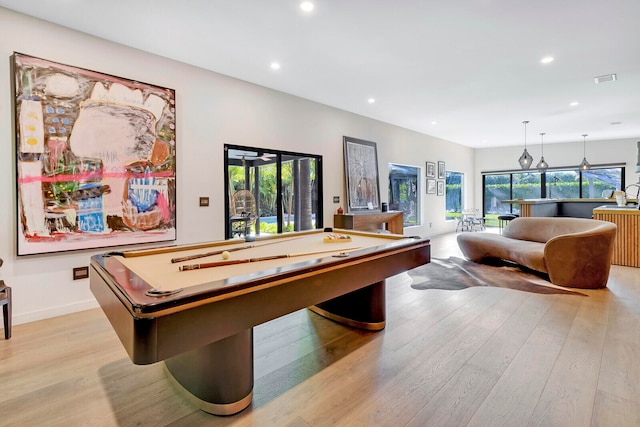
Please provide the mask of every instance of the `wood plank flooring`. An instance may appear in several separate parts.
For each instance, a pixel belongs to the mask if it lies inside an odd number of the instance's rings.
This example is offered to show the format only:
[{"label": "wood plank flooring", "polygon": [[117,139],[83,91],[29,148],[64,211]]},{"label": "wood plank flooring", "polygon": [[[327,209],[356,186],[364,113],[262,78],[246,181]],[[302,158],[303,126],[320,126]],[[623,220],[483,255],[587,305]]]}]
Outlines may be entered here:
[{"label": "wood plank flooring", "polygon": [[[613,266],[607,290],[584,290],[588,296],[532,294],[508,289],[477,287],[460,291],[414,290],[406,273],[387,281],[387,328],[381,332],[358,331],[332,322],[304,309],[255,328],[255,385],[252,406],[232,417],[215,417],[197,409],[169,383],[162,363],[148,366],[133,366],[103,313],[96,309],[14,327],[12,339],[0,342],[0,426],[10,426],[472,426],[639,426],[640,418],[640,269]],[[460,256],[454,234],[432,238],[432,257]]]}]

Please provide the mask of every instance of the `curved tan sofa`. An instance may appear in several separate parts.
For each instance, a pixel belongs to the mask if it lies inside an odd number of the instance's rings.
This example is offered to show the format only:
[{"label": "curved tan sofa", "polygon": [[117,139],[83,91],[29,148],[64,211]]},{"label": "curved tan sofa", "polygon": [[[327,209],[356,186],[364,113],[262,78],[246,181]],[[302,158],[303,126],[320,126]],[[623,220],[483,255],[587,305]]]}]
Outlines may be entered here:
[{"label": "curved tan sofa", "polygon": [[561,286],[579,288],[604,288],[608,280],[615,236],[617,228],[615,224],[609,222],[580,218],[536,217],[521,217],[511,221],[501,235],[490,233],[465,233],[457,235],[458,244],[465,257],[477,263],[489,258],[508,260],[534,270],[548,274],[551,282]]}]

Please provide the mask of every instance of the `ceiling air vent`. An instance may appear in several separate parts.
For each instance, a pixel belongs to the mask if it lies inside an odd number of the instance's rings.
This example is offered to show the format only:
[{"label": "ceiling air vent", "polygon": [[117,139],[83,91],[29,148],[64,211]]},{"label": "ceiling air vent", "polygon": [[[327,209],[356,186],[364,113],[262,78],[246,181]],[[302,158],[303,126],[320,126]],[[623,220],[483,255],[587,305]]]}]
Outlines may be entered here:
[{"label": "ceiling air vent", "polygon": [[609,75],[605,75],[599,76],[594,78],[596,84],[614,81],[617,80],[617,75],[615,74],[607,74]]}]

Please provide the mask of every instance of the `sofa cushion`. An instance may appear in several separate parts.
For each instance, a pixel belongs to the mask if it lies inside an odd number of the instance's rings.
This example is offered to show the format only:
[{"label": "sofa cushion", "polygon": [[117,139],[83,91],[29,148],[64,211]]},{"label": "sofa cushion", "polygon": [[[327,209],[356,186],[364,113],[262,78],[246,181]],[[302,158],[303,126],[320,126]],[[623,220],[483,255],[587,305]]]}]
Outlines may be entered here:
[{"label": "sofa cushion", "polygon": [[557,236],[582,232],[598,228],[604,223],[595,220],[582,218],[554,217],[530,217],[526,218],[517,218],[511,221],[503,231],[503,235],[510,238],[544,243]]},{"label": "sofa cushion", "polygon": [[538,242],[508,238],[500,235],[488,233],[466,233],[458,235],[458,243],[464,255],[469,259],[476,262],[480,262],[484,259],[491,258],[495,258],[509,260],[534,270],[546,273],[547,269],[544,259],[544,254],[545,244]]}]

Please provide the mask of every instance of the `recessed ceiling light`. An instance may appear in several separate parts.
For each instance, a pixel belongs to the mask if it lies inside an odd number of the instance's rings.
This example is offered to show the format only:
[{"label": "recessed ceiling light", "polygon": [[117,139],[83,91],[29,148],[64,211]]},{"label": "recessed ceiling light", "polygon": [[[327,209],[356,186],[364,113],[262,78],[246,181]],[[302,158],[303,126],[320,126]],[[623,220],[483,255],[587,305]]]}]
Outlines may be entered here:
[{"label": "recessed ceiling light", "polygon": [[554,61],[554,58],[550,56],[542,58],[540,62],[544,64],[546,64],[550,63]]},{"label": "recessed ceiling light", "polygon": [[280,69],[280,64],[277,62],[272,62],[270,66],[271,66],[272,69],[276,70]]},{"label": "recessed ceiling light", "polygon": [[373,98],[369,98],[368,101],[368,103],[372,104],[375,103],[375,99]]},{"label": "recessed ceiling light", "polygon": [[612,125],[618,125],[622,124],[622,121],[615,121],[610,123]]},{"label": "recessed ceiling light", "polygon": [[432,125],[436,125],[437,123],[437,121],[432,121],[431,123]]},{"label": "recessed ceiling light", "polygon": [[575,101],[573,102],[572,103],[571,101],[570,106],[575,106],[579,105],[579,102]]},{"label": "recessed ceiling light", "polygon": [[300,4],[300,7],[303,11],[308,12],[312,11],[314,9],[314,5],[312,2],[308,1],[305,1]]}]

